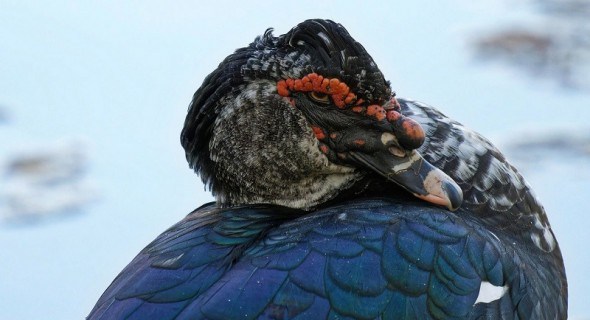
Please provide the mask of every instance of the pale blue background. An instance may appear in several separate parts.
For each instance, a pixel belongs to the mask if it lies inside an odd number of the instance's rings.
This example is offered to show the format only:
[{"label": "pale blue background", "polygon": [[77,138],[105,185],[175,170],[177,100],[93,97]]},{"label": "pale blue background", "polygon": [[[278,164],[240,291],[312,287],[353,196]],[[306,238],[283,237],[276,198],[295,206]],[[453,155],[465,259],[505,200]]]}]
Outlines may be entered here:
[{"label": "pale blue background", "polygon": [[[522,132],[545,134],[553,129],[574,128],[580,132],[588,129],[590,94],[582,91],[565,90],[549,80],[532,80],[508,67],[476,63],[467,44],[481,30],[513,22],[537,19],[522,4],[515,9],[502,2],[481,1],[474,5],[467,1],[381,1],[350,3],[327,1],[211,1],[207,2],[175,1],[105,1],[97,2],[0,0],[0,104],[9,109],[12,123],[0,127],[0,157],[15,151],[74,138],[87,142],[90,156],[90,176],[99,188],[102,200],[90,206],[83,214],[34,226],[0,226],[0,319],[82,319],[118,272],[151,240],[198,205],[211,199],[196,176],[187,167],[179,141],[179,134],[190,98],[205,76],[234,49],[246,45],[271,25],[280,35],[306,18],[323,17],[340,22],[367,48],[401,97],[411,97],[437,106],[446,113],[505,146],[522,136]],[[565,257],[570,285],[570,318],[590,318],[588,301],[590,255],[586,247],[590,241],[587,195],[590,188],[589,162],[557,154],[531,167],[524,163],[527,178],[545,204]]]}]

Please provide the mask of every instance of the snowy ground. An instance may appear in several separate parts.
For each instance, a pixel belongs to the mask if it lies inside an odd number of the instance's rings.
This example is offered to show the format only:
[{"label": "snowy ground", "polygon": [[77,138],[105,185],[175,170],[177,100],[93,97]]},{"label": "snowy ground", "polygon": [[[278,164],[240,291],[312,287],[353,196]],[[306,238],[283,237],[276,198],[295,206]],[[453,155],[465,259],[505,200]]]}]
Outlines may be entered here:
[{"label": "snowy ground", "polygon": [[[197,206],[211,198],[195,175],[187,167],[178,137],[190,98],[204,77],[233,49],[247,44],[271,25],[279,35],[306,18],[324,17],[340,22],[368,49],[401,97],[414,98],[437,106],[447,114],[495,140],[524,173],[549,212],[551,222],[564,253],[570,285],[570,319],[590,319],[590,307],[586,301],[590,285],[586,272],[590,255],[583,247],[590,242],[590,223],[585,199],[590,188],[590,124],[590,92],[568,89],[547,78],[534,79],[500,63],[482,64],[472,57],[467,41],[490,27],[537,19],[522,2],[511,9],[501,2],[413,1],[384,1],[357,6],[315,1],[235,3],[221,0],[205,7],[190,1],[169,2],[128,2],[108,1],[83,4],[72,1],[55,1],[44,7],[33,1],[1,1],[0,8],[0,158],[4,170],[14,155],[50,154],[57,149],[57,162],[80,171],[63,173],[81,185],[70,201],[83,200],[65,218],[43,219],[38,223],[0,223],[0,319],[80,319],[86,315],[107,285],[138,251],[162,231]],[[82,141],[81,154],[69,149],[74,141]],[[2,175],[0,190],[11,191],[5,184],[13,181]]]}]

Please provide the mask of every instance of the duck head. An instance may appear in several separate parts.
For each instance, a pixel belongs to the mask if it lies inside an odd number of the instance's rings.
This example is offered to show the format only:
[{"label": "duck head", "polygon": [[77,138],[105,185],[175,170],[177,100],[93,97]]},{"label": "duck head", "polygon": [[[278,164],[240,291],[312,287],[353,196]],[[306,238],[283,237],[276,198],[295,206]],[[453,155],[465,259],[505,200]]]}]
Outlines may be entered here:
[{"label": "duck head", "polygon": [[416,150],[424,141],[424,132],[418,123],[403,115],[388,82],[364,47],[354,40],[342,26],[329,20],[308,20],[298,25],[285,35],[274,37],[270,29],[248,46],[227,57],[205,80],[193,97],[180,139],[190,166],[199,174],[222,206],[228,206],[257,203],[269,203],[302,209],[310,209],[335,197],[371,172],[377,173],[385,179],[392,181],[423,200],[455,210],[462,202],[462,189],[447,175],[426,161]]}]

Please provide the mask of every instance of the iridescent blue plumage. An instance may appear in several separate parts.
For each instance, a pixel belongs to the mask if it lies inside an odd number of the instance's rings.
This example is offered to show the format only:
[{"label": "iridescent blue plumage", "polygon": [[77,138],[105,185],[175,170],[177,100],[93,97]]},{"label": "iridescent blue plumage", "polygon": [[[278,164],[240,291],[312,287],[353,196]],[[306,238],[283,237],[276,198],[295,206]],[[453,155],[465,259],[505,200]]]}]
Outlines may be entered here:
[{"label": "iridescent blue plumage", "polygon": [[[530,255],[527,248],[501,238],[511,238],[500,230],[493,232],[476,224],[466,211],[450,212],[419,203],[402,203],[385,199],[375,199],[344,203],[292,219],[293,211],[282,207],[266,206],[220,209],[211,204],[195,211],[163,234],[145,249],[113,283],[98,303],[90,319],[130,318],[145,319],[307,319],[340,318],[370,319],[433,318],[437,319],[491,317],[489,304],[481,303],[475,304],[482,281],[488,282],[495,286],[515,288],[533,284],[552,285],[542,282],[554,276],[537,264],[539,259]],[[516,290],[492,303],[504,305],[496,311],[522,317],[530,315],[528,301],[539,299],[535,292]],[[518,263],[536,267],[515,273]]]},{"label": "iridescent blue plumage", "polygon": [[154,240],[123,270],[97,302],[88,319],[510,319],[563,319],[567,317],[567,282],[560,250],[543,208],[521,175],[488,140],[429,106],[412,100],[397,99],[369,53],[340,25],[328,20],[307,20],[280,37],[274,37],[270,31],[226,58],[195,93],[180,138],[190,165],[213,191],[217,201],[199,208]]}]

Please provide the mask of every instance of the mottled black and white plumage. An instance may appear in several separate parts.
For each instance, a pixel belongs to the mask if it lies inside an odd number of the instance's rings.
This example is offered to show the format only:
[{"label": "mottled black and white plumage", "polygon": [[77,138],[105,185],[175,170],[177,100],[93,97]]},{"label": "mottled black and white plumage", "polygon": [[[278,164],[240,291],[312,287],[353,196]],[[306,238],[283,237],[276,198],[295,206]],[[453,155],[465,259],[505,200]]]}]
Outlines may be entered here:
[{"label": "mottled black and white plumage", "polygon": [[516,235],[525,233],[535,246],[546,252],[551,252],[556,248],[557,243],[549,224],[545,211],[522,176],[488,140],[479,134],[450,119],[437,110],[427,105],[415,101],[401,100],[403,112],[419,122],[426,131],[426,141],[419,151],[429,161],[449,175],[460,185],[464,195],[463,207],[477,214],[482,223],[489,227],[511,230]]},{"label": "mottled black and white plumage", "polygon": [[164,233],[142,251],[112,283],[92,311],[88,319],[447,319],[565,319],[567,315],[567,284],[561,254],[544,210],[520,174],[489,141],[429,106],[407,99],[396,99],[390,85],[365,49],[340,25],[328,20],[307,20],[280,37],[274,37],[270,31],[226,58],[195,93],[180,137],[190,165],[212,190],[218,201],[197,209]]}]

